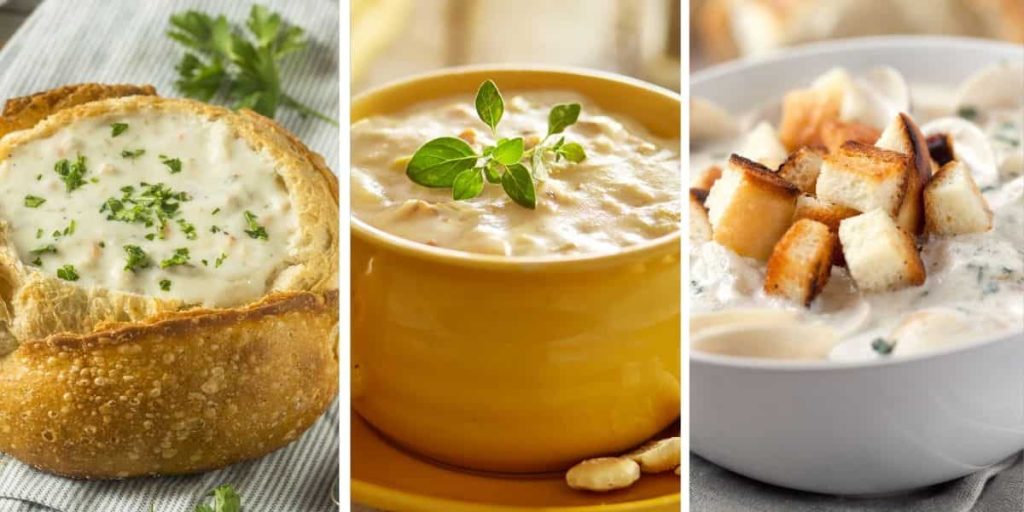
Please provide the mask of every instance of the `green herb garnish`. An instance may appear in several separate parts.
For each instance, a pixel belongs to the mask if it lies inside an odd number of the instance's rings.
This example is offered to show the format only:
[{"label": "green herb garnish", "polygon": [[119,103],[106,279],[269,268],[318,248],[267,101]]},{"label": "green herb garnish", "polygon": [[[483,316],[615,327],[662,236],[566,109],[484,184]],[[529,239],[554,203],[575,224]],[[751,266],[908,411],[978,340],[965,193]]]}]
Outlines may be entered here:
[{"label": "green herb garnish", "polygon": [[[406,168],[406,174],[414,183],[433,188],[451,188],[453,200],[464,200],[479,196],[485,188],[485,183],[500,184],[508,196],[519,205],[532,209],[536,207],[535,177],[543,172],[549,158],[557,162],[563,158],[576,164],[587,158],[583,148],[579,143],[565,142],[564,136],[552,144],[547,144],[551,138],[577,122],[581,109],[578,103],[555,105],[549,113],[547,134],[533,148],[525,149],[523,137],[499,138],[493,146],[485,146],[479,154],[464,140],[454,137],[442,137],[427,142],[414,153]],[[478,88],[475,105],[479,119],[490,128],[495,137],[505,106],[500,92],[493,81],[487,80]]]},{"label": "green herb garnish", "polygon": [[268,235],[264,227],[257,222],[257,217],[249,211],[245,211],[244,216],[248,227],[245,231],[251,238],[256,239],[268,240]]},{"label": "green herb garnish", "polygon": [[895,347],[895,342],[891,342],[883,338],[875,338],[871,344],[871,348],[876,352],[881,355],[890,355]]},{"label": "green herb garnish", "polygon": [[58,278],[67,281],[76,281],[79,279],[79,275],[73,265],[69,264],[65,264],[57,270],[56,274]]},{"label": "green herb garnish", "polygon": [[227,257],[226,253],[221,253],[219,257],[215,260],[215,268],[219,268]]},{"label": "green herb garnish", "polygon": [[162,291],[169,291],[171,287],[171,281],[167,279],[163,279],[159,281],[159,285]]},{"label": "green herb garnish", "polygon": [[111,137],[116,137],[122,134],[128,129],[129,125],[125,123],[113,123],[109,126],[111,126],[112,133],[111,131]]},{"label": "green herb garnish", "polygon": [[218,207],[213,210],[212,209],[211,215],[217,215],[221,210],[222,209]]},{"label": "green herb garnish", "polygon": [[194,512],[242,512],[242,507],[241,498],[233,488],[229,485],[221,485],[212,490],[204,497],[203,502],[197,505]]},{"label": "green herb garnish", "polygon": [[963,106],[958,108],[956,113],[960,117],[964,119],[973,121],[977,118],[978,114],[977,109],[971,106]]},{"label": "green herb garnish", "polygon": [[136,195],[136,189],[130,186],[122,187],[122,196],[108,198],[100,208],[101,213],[108,212],[107,219],[117,221],[129,223],[139,223],[149,227],[156,227],[157,232],[146,235],[147,240],[152,240],[158,236],[163,239],[168,219],[174,218],[179,214],[180,203],[191,200],[190,196],[182,191],[176,192],[161,183],[156,184],[140,183],[141,192]]},{"label": "green herb garnish", "polygon": [[57,253],[58,251],[57,247],[53,244],[48,244],[31,250],[29,254],[36,255],[40,255],[48,253]]},{"label": "green herb garnish", "polygon": [[197,237],[195,226],[193,224],[189,223],[183,219],[178,219],[177,222],[185,237],[190,240],[195,240]]},{"label": "green herb garnish", "polygon": [[24,199],[24,206],[30,208],[37,208],[41,205],[46,202],[46,199],[37,196],[31,195],[26,195]]},{"label": "green herb garnish", "polygon": [[182,164],[179,158],[170,158],[164,155],[159,155],[161,162],[169,168],[171,174],[179,173],[182,169]]},{"label": "green herb garnish", "polygon": [[131,159],[135,159],[145,154],[145,149],[139,149],[133,150],[122,150],[121,155],[124,158]]},{"label": "green herb garnish", "polygon": [[147,254],[138,246],[134,245],[125,245],[123,248],[126,255],[126,263],[124,270],[135,272],[138,269],[142,269],[147,268],[151,265],[151,261]]},{"label": "green herb garnish", "polygon": [[36,234],[36,239],[39,239],[43,237],[44,231],[42,228],[38,228]]},{"label": "green herb garnish", "polygon": [[61,233],[61,236],[67,236],[72,235],[76,232],[77,223],[73,218],[69,223],[64,229]]},{"label": "green herb garnish", "polygon": [[214,17],[205,13],[191,10],[175,14],[170,18],[171,28],[167,35],[184,46],[186,52],[176,67],[179,76],[174,85],[186,96],[206,101],[218,96],[233,104],[234,108],[248,108],[270,118],[274,117],[279,106],[289,108],[304,116],[312,116],[336,126],[339,122],[305,105],[284,92],[280,72],[280,63],[284,57],[307,47],[302,28],[287,23],[277,14],[260,5],[253,5],[246,23],[248,33],[231,24],[223,15]]},{"label": "green herb garnish", "polygon": [[160,262],[160,267],[163,268],[186,265],[189,263],[190,256],[188,248],[178,248],[171,257]]},{"label": "green herb garnish", "polygon": [[84,176],[87,171],[86,160],[84,156],[79,155],[73,163],[66,159],[62,159],[55,164],[55,172],[60,176],[66,187],[66,191],[71,192],[85,184]]}]

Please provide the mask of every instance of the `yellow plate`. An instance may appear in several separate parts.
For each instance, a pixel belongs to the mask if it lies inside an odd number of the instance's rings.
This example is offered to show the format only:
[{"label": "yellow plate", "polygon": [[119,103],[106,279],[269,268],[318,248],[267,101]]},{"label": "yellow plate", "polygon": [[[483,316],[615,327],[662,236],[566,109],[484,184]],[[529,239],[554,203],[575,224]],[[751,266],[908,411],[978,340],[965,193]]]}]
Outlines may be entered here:
[{"label": "yellow plate", "polygon": [[[517,478],[473,473],[439,465],[414,456],[390,444],[353,411],[351,429],[352,497],[355,502],[377,508],[398,511],[495,512],[527,509],[540,511],[575,512],[649,512],[678,511],[680,503],[680,478],[672,472],[656,475],[644,475],[631,489],[601,494],[573,491],[567,487],[561,474],[555,474]],[[678,432],[678,423],[671,428]]]}]

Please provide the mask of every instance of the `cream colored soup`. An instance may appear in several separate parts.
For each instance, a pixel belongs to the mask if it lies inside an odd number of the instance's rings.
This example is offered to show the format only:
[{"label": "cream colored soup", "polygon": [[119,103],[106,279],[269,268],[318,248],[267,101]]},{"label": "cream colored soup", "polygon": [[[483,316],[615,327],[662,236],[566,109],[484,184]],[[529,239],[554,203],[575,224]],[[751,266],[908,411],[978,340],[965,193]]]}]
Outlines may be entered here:
[{"label": "cream colored soup", "polygon": [[[6,225],[7,237],[22,262],[36,270],[83,286],[128,292],[210,306],[233,306],[260,298],[288,258],[289,238],[298,224],[283,184],[275,173],[273,160],[253,150],[221,121],[207,121],[180,114],[135,113],[78,120],[49,137],[21,144],[0,166],[0,218]],[[151,199],[156,185],[175,196],[164,204],[178,203],[176,212],[165,213],[163,221],[150,209],[147,220],[121,213],[121,220],[111,218],[117,208],[111,197],[130,209],[134,201],[146,201],[147,189]],[[80,186],[71,190],[55,167],[61,159],[73,164],[84,156],[85,169]],[[148,264],[139,261],[129,271],[127,245],[144,251]],[[122,133],[114,137],[112,124],[128,125]]]},{"label": "cream colored soup", "polygon": [[479,198],[454,202],[449,189],[431,189],[415,184],[404,174],[408,158],[424,143],[434,138],[460,134],[478,150],[482,145],[495,143],[492,134],[479,120],[469,97],[429,103],[397,115],[370,117],[352,124],[352,209],[355,216],[377,228],[409,240],[467,252],[511,256],[565,255],[613,252],[678,231],[680,218],[679,184],[680,167],[678,142],[657,139],[632,122],[607,115],[583,99],[569,94],[550,92],[517,95],[507,100],[499,129],[500,136],[523,136],[528,144],[546,133],[548,112],[554,104],[576,101],[583,106],[579,122],[566,130],[566,139],[580,143],[586,149],[587,159],[577,164],[551,162],[547,175],[537,176],[535,211],[514,204],[498,185],[488,185]]}]

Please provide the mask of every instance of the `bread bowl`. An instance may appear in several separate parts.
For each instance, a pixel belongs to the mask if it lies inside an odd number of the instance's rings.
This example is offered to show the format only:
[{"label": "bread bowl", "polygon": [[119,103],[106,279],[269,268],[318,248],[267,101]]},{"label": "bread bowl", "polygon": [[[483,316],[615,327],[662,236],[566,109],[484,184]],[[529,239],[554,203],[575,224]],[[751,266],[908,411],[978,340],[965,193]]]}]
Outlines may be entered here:
[{"label": "bread bowl", "polygon": [[337,182],[323,160],[273,121],[246,110],[236,112],[189,100],[156,97],[153,88],[87,84],[67,87],[8,102],[0,124],[0,340],[0,450],[43,471],[79,478],[114,478],[199,472],[261,456],[294,440],[319,417],[337,394]]}]

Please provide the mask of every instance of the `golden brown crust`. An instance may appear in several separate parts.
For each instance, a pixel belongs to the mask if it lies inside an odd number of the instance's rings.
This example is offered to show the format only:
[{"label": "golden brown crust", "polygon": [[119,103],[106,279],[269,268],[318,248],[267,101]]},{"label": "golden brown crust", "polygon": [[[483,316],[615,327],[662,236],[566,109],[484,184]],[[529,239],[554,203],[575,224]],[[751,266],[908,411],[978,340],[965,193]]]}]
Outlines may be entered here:
[{"label": "golden brown crust", "polygon": [[750,181],[751,184],[770,193],[782,196],[797,196],[800,192],[799,188],[763,165],[738,155],[734,154],[730,156],[729,163],[745,171],[746,176]]},{"label": "golden brown crust", "polygon": [[795,222],[786,232],[776,245],[768,262],[764,290],[769,295],[781,296],[807,307],[827,283],[830,276],[833,259],[833,252],[837,236],[825,224],[809,219],[802,219]]},{"label": "golden brown crust", "polygon": [[142,324],[120,325],[85,336],[60,335],[25,343],[0,362],[0,450],[36,467],[62,475],[89,478],[120,478],[143,475],[191,473],[261,456],[294,440],[319,417],[337,394],[337,290],[325,294],[291,293],[272,295],[256,305],[228,311],[208,310],[161,316]]},{"label": "golden brown crust", "polygon": [[822,162],[822,158],[827,150],[821,146],[804,146],[795,151],[780,165],[778,173],[780,177],[793,184],[804,193],[813,194],[815,190],[815,186]]},{"label": "golden brown crust", "polygon": [[0,219],[0,450],[43,470],[82,478],[111,478],[204,471],[269,453],[295,439],[322,414],[337,393],[337,328],[338,182],[320,157],[271,120],[250,112],[238,113],[193,101],[152,97],[152,87],[86,85],[63,88],[7,103],[8,125],[20,127],[0,140],[0,160],[20,144],[55,133],[78,119],[128,112],[187,113],[203,119],[223,121],[255,150],[270,156],[286,188],[300,226],[289,247],[289,266],[279,273],[260,302],[235,308],[191,309],[189,304],[110,290],[79,287],[33,270],[19,261]]},{"label": "golden brown crust", "polygon": [[65,86],[24,97],[10,99],[5,104],[0,123],[0,138],[14,131],[30,128],[53,113],[79,105],[103,99],[140,95],[154,96],[157,92],[153,86],[119,85],[87,83]]},{"label": "golden brown crust", "polygon": [[820,136],[822,142],[829,152],[837,151],[841,145],[848,141],[854,141],[866,144],[874,144],[878,139],[881,133],[878,129],[868,125],[854,122],[844,122],[837,119],[825,121],[822,126]]}]

